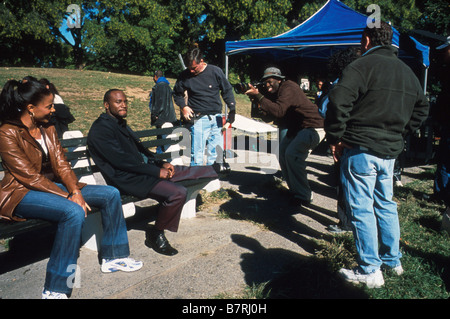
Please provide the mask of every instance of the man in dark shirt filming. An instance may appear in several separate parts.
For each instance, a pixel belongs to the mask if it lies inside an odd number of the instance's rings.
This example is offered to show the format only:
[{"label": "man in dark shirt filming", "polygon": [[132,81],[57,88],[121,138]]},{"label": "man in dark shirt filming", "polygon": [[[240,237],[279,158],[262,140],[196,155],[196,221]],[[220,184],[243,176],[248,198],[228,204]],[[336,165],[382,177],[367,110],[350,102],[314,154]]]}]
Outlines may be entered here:
[{"label": "man in dark shirt filming", "polygon": [[[235,100],[232,87],[226,78],[222,70],[216,66],[208,64],[204,61],[200,49],[194,48],[187,54],[187,69],[181,72],[174,87],[174,100],[181,110],[182,119],[186,122],[193,121],[191,128],[191,166],[203,165],[205,150],[207,151],[206,165],[211,165],[216,161],[221,163],[223,158],[217,158],[217,147],[223,150],[222,121],[222,104],[221,95],[229,110],[227,122],[232,123],[235,117]],[[187,103],[184,95],[187,90]]]},{"label": "man in dark shirt filming", "polygon": [[295,205],[307,205],[312,202],[312,192],[307,179],[306,164],[306,160],[311,150],[315,148],[320,142],[324,135],[323,126],[323,119],[318,112],[318,107],[311,102],[299,86],[299,85],[290,80],[286,80],[279,69],[274,67],[271,67],[266,69],[261,80],[264,84],[267,93],[264,95],[256,88],[251,85],[246,94],[257,101],[262,110],[269,113],[279,119],[283,119],[287,127],[286,137],[281,140],[279,151],[279,159],[281,170],[290,190],[293,195],[291,203]]}]

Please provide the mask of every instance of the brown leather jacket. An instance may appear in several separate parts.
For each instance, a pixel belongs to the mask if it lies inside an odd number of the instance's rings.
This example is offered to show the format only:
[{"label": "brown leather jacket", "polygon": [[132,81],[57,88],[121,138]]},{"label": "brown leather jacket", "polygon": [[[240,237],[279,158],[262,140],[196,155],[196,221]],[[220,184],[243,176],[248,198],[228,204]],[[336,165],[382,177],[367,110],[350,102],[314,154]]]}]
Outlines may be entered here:
[{"label": "brown leather jacket", "polygon": [[[0,218],[5,218],[10,220],[23,221],[23,219],[14,216],[14,210],[29,190],[34,190],[52,193],[66,198],[69,194],[58,187],[53,181],[49,179],[41,173],[43,153],[39,144],[30,134],[28,130],[23,124],[9,122],[0,126],[0,155],[2,159],[5,175],[0,184]],[[45,134],[50,162],[53,174],[58,181],[65,185],[69,192],[80,189],[87,184],[77,182],[78,180],[65,156],[64,151],[59,142],[54,126],[45,127],[40,128],[44,135]]]}]

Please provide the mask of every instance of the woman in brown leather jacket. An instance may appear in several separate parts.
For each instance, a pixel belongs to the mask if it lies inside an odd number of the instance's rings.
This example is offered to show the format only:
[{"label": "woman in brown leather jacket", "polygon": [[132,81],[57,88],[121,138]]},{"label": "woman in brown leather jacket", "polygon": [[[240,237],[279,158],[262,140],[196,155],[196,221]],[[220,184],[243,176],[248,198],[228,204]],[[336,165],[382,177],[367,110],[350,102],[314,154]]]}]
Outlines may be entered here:
[{"label": "woman in brown leather jacket", "polygon": [[104,234],[101,245],[102,264],[101,268],[102,272],[125,271],[134,271],[142,268],[142,263],[129,258],[129,247],[119,191],[111,186],[95,185],[87,185],[78,181],[65,157],[64,152],[59,142],[55,128],[48,123],[54,110],[53,103],[53,94],[43,85],[36,81],[19,82],[11,79],[4,86],[0,96],[0,154],[5,171],[5,175],[0,185],[0,217],[19,222],[27,219],[36,218],[52,221],[58,225],[48,265],[42,298],[66,298],[72,291],[71,281],[77,260],[81,239],[81,232],[89,205],[97,207],[101,210]]}]

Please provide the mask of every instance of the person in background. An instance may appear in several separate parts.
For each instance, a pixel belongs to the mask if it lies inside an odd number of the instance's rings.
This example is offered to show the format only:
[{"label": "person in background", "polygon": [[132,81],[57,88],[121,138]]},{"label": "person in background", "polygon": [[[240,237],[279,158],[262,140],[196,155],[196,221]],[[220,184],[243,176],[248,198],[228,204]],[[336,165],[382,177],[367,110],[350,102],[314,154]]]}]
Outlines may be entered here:
[{"label": "person in background", "polygon": [[378,288],[384,285],[384,281],[381,265],[399,275],[403,273],[400,248],[400,228],[396,203],[393,199],[393,171],[395,159],[404,148],[404,132],[417,130],[428,115],[429,105],[419,81],[410,68],[397,57],[398,49],[391,45],[393,32],[389,24],[381,22],[380,27],[364,28],[361,40],[361,56],[345,68],[339,81],[331,91],[325,121],[326,137],[335,160],[340,162],[342,185],[356,246],[358,267],[351,269],[342,268],[338,273],[344,280],[354,283],[364,283],[370,288]]},{"label": "person in background", "polygon": [[43,78],[38,81],[45,85],[53,94],[55,98],[53,102],[55,111],[52,115],[50,122],[52,124],[55,126],[58,136],[61,139],[63,136],[64,132],[68,131],[69,129],[68,125],[76,120],[70,111],[70,108],[66,106],[64,102],[54,84],[47,79]]},{"label": "person in background", "polygon": [[317,86],[317,90],[315,99],[315,103],[317,106],[318,102],[324,94],[324,81],[322,80],[318,80],[316,84]]},{"label": "person in background", "polygon": [[[229,109],[227,122],[233,123],[235,118],[236,104],[232,87],[222,70],[218,67],[205,62],[201,50],[196,47],[188,52],[186,59],[187,69],[181,72],[174,87],[174,102],[181,108],[182,121],[191,123],[191,166],[202,165],[205,163],[204,156],[206,149],[206,165],[211,165],[215,162],[224,163],[222,127],[223,127],[222,112],[223,106],[221,96]],[[187,103],[185,99],[185,92],[187,92]],[[222,154],[218,154],[217,149],[221,150]]]},{"label": "person in background", "polygon": [[142,267],[142,263],[129,258],[129,245],[119,191],[111,186],[95,185],[87,185],[78,181],[65,157],[54,126],[50,124],[51,115],[54,111],[53,105],[54,95],[48,88],[37,81],[29,80],[25,82],[10,80],[4,86],[0,96],[0,154],[5,173],[0,185],[0,217],[18,222],[36,218],[50,221],[57,224],[57,230],[47,267],[42,299],[67,299],[73,290],[68,284],[73,273],[71,266],[76,265],[81,241],[81,230],[91,205],[100,208],[104,232],[101,243],[100,256],[102,260],[101,272],[136,271]]},{"label": "person in background", "polygon": [[[361,55],[360,48],[355,47],[352,47],[339,51],[331,56],[328,62],[328,69],[333,81],[327,92],[322,97],[318,105],[321,116],[326,117],[327,104],[329,103],[329,92],[338,82],[342,75],[342,73],[346,66],[355,60]],[[340,174],[340,163],[335,161],[334,164],[334,174],[336,179],[337,199],[337,213],[339,221],[338,225],[332,225],[328,226],[328,231],[335,233],[339,233],[351,230],[351,226],[347,216],[346,209],[345,198],[342,189]]]},{"label": "person in background", "polygon": [[437,47],[442,63],[440,71],[441,91],[438,96],[433,117],[439,128],[440,136],[440,141],[437,153],[437,166],[434,184],[434,192],[435,198],[443,201],[446,205],[446,209],[443,216],[442,225],[443,229],[450,233],[450,147],[450,36],[447,38],[445,43]]},{"label": "person in background", "polygon": [[[163,75],[162,71],[159,70],[154,73],[153,79],[156,85],[152,89],[150,96],[149,108],[151,113],[151,125],[155,125],[157,129],[160,128],[166,123],[170,123],[174,126],[177,125],[177,120],[174,108],[173,101],[173,93],[169,82]],[[157,153],[165,153],[167,146],[163,145],[157,147]],[[164,136],[158,136],[158,139],[166,137]]]}]

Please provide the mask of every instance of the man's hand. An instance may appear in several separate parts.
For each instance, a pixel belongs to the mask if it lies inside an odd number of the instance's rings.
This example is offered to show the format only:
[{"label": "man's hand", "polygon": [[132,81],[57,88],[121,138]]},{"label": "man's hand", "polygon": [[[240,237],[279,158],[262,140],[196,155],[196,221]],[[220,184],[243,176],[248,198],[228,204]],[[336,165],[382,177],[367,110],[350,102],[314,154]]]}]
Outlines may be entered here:
[{"label": "man's hand", "polygon": [[343,151],[346,147],[350,149],[352,147],[342,142],[339,142],[335,144],[330,144],[330,148],[333,158],[335,162],[338,162],[343,153]]},{"label": "man's hand", "polygon": [[253,86],[253,85],[249,83],[248,86],[249,84],[250,89],[245,92],[246,95],[251,96],[255,96],[259,94],[259,90]]},{"label": "man's hand", "polygon": [[189,121],[194,116],[194,112],[193,112],[192,108],[188,107],[190,106],[186,106],[182,108],[181,111],[183,118]]},{"label": "man's hand", "polygon": [[172,164],[168,163],[164,163],[161,168],[160,171],[160,178],[163,179],[170,179],[174,176],[175,170],[174,166]]},{"label": "man's hand", "polygon": [[228,123],[232,124],[235,120],[235,111],[233,110],[234,111],[230,111],[228,115],[227,122]]}]

